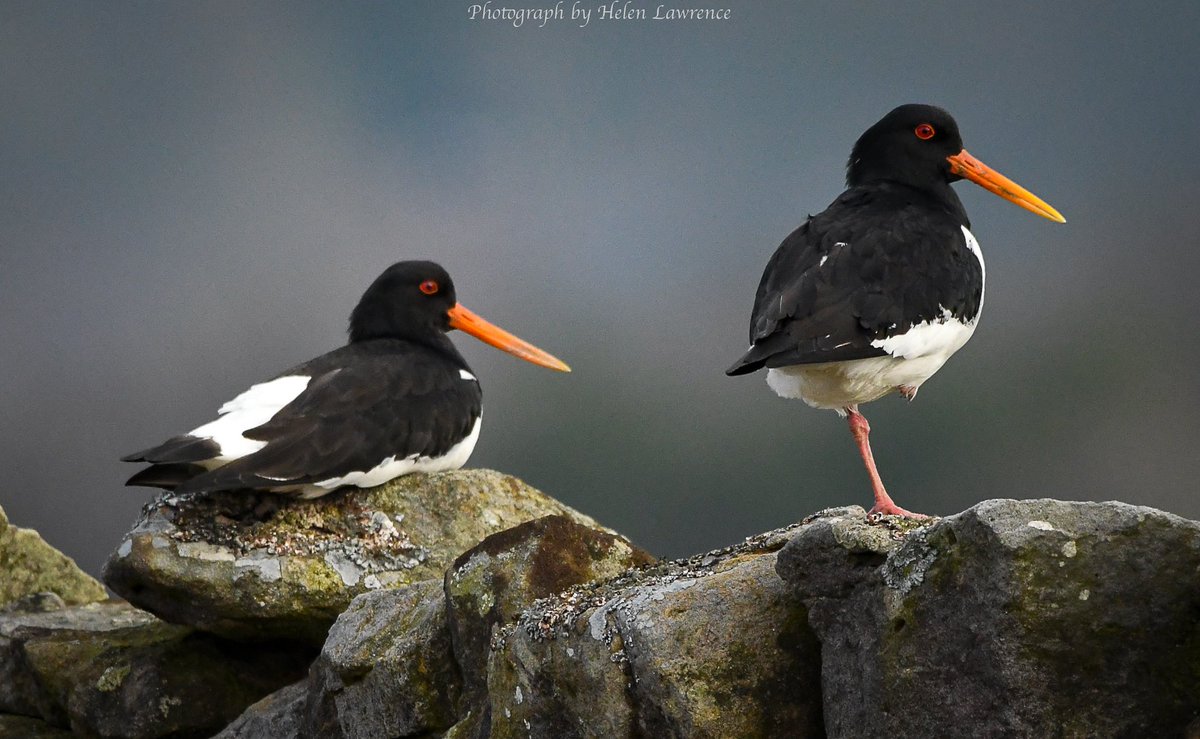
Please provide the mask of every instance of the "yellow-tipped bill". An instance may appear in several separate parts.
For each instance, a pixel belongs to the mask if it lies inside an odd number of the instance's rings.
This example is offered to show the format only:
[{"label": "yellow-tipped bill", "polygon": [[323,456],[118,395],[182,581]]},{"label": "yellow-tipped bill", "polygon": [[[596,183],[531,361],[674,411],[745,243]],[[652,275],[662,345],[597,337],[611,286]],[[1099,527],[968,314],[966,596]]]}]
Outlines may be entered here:
[{"label": "yellow-tipped bill", "polygon": [[448,311],[451,328],[460,330],[484,342],[529,362],[551,369],[564,372],[570,372],[569,366],[550,354],[532,345],[477,315],[460,304],[456,305]]},{"label": "yellow-tipped bill", "polygon": [[1021,186],[986,165],[963,149],[957,154],[947,157],[951,165],[951,172],[971,181],[987,190],[1036,214],[1059,223],[1065,223],[1065,218],[1054,208]]}]

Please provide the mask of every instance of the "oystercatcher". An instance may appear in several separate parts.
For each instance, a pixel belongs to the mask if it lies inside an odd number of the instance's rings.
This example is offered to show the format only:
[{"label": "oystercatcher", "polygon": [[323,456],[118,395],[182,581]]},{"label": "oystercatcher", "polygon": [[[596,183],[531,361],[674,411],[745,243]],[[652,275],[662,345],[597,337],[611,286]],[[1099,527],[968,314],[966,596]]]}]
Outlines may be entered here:
[{"label": "oystercatcher", "polygon": [[785,239],[768,262],[757,291],[749,331],[751,347],[726,373],[737,376],[767,367],[767,384],[781,397],[798,398],[815,408],[834,410],[847,419],[872,483],[875,501],[871,514],[918,516],[895,505],[878,475],[868,440],[870,428],[857,406],[896,391],[911,401],[921,386],[968,340],[976,328],[984,298],[984,262],[964,207],[950,184],[964,178],[1047,219],[1066,222],[1054,208],[966,152],[956,123],[949,113],[934,106],[910,104],[897,107],[868,129],[854,145],[847,166],[847,189],[824,211],[810,218]]},{"label": "oystercatcher", "polygon": [[157,486],[183,493],[237,489],[264,490],[307,498],[320,497],[342,486],[371,487],[408,473],[457,469],[467,461],[481,432],[481,385],[446,333],[455,328],[534,364],[566,372],[568,365],[479,317],[457,302],[454,284],[444,268],[430,261],[403,261],[388,268],[368,288],[350,315],[348,344],[255,385],[221,407],[217,419],[159,445],[124,457],[122,461],[151,463],[128,480],[127,485]]}]

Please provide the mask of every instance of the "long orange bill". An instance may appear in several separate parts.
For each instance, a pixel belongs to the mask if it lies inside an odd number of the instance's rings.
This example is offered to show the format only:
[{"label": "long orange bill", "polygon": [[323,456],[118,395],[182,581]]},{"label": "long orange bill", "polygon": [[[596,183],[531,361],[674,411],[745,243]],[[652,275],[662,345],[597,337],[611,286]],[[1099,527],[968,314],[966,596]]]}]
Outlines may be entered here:
[{"label": "long orange bill", "polygon": [[482,318],[459,303],[448,311],[451,328],[460,330],[484,342],[529,362],[558,371],[570,372],[569,366],[550,354],[528,343]]},{"label": "long orange bill", "polygon": [[1065,218],[1054,208],[1021,186],[992,169],[964,150],[947,158],[951,165],[951,172],[975,183],[987,190],[1036,214],[1059,223],[1066,223]]}]

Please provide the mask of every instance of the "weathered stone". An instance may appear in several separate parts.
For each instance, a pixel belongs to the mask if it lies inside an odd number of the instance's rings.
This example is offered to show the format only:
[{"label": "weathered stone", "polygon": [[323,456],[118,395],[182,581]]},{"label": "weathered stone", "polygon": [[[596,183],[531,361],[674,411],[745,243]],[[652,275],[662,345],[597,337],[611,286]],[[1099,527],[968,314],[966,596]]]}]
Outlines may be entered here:
[{"label": "weathered stone", "polygon": [[308,681],[301,681],[278,690],[253,704],[212,739],[271,739],[296,738],[312,736],[305,731],[305,717],[308,695]]},{"label": "weathered stone", "polygon": [[0,714],[0,739],[70,739],[74,736],[71,732],[54,727],[42,720],[29,717],[4,714]]},{"label": "weathered stone", "polygon": [[36,531],[11,525],[0,507],[0,574],[0,606],[39,592],[53,592],[69,604],[81,604],[104,600],[107,596],[101,584],[78,568],[74,561],[45,542]]},{"label": "weathered stone", "polygon": [[802,606],[775,573],[775,553],[796,530],[791,528],[761,535],[735,547],[626,573],[608,581],[580,586],[539,602],[498,634],[490,663],[488,688],[491,737],[552,736],[556,737],[635,736],[674,737],[801,737],[822,735],[819,679],[820,653]]},{"label": "weathered stone", "polygon": [[612,577],[629,568],[654,562],[654,558],[621,536],[577,523],[564,516],[548,516],[493,534],[460,556],[446,573],[445,590],[449,602],[450,624],[455,656],[462,671],[469,702],[473,704],[481,700],[486,689],[488,653],[494,627],[514,621],[523,610],[538,599],[559,593],[574,585]]},{"label": "weathered stone", "polygon": [[261,644],[251,648],[163,622],[124,603],[111,601],[42,612],[7,612],[0,615],[0,686],[0,711],[41,717],[53,725],[89,735],[137,738],[207,736],[220,729],[253,701],[302,675],[312,653],[292,645]]},{"label": "weathered stone", "polygon": [[442,580],[429,580],[406,587],[359,595],[336,621],[317,661],[313,664],[308,683],[307,731],[313,736],[360,738],[411,736],[445,729],[453,724],[462,681],[451,648]]},{"label": "weathered stone", "polygon": [[1200,525],[1156,510],[1117,503],[994,500],[912,531],[898,540],[879,537],[860,510],[841,511],[805,527],[779,554],[777,570],[809,606],[810,621],[821,640],[825,722],[830,736],[935,736],[957,726],[974,736],[1183,736],[1200,705]]},{"label": "weathered stone", "polygon": [[509,476],[486,470],[461,470],[430,475],[412,474],[373,489],[340,491],[309,502],[266,493],[236,492],[184,497],[166,493],[145,508],[141,520],[107,562],[104,579],[117,594],[165,619],[234,638],[255,639],[280,637],[322,642],[331,624],[357,594],[441,577],[455,557],[490,534],[545,515],[562,514],[591,527],[596,522]]}]

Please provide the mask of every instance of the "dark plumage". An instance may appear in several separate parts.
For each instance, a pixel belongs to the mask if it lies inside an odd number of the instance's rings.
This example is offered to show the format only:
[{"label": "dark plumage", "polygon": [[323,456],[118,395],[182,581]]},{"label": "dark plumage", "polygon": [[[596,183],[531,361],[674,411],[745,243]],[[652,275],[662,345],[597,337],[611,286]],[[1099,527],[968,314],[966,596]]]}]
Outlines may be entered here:
[{"label": "dark plumage", "polygon": [[768,263],[757,293],[751,319],[751,348],[727,373],[738,376],[761,368],[877,357],[888,353],[870,342],[906,333],[913,325],[941,317],[945,308],[958,320],[971,321],[979,314],[983,288],[983,268],[966,244],[958,219],[914,187],[887,182],[853,188],[840,195],[826,211],[809,219],[785,239]]},{"label": "dark plumage", "polygon": [[896,390],[912,400],[920,386],[972,335],[984,302],[984,264],[965,210],[950,184],[964,177],[1042,216],[1062,222],[1056,210],[965,152],[956,122],[946,111],[928,105],[906,105],[896,108],[861,135],[854,146],[847,167],[847,189],[822,213],[811,217],[785,239],[768,262],[756,294],[749,331],[751,346],[726,372],[734,376],[768,368],[768,383],[781,395],[847,415],[875,489],[875,512],[913,515],[894,505],[879,479],[867,440],[869,427],[857,406]]},{"label": "dark plumage", "polygon": [[247,488],[317,497],[345,484],[366,487],[406,473],[459,467],[467,460],[478,436],[482,396],[479,384],[445,332],[457,327],[532,362],[564,371],[567,365],[480,319],[457,303],[454,286],[448,274],[437,263],[412,261],[394,264],[370,286],[350,316],[350,344],[302,364],[248,390],[223,407],[220,419],[122,460],[152,464],[129,479],[128,484],[167,487],[182,493]]}]

